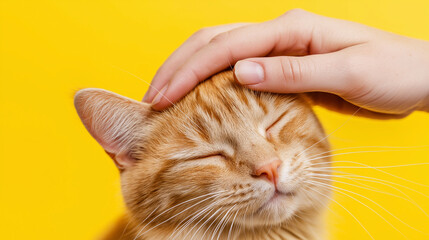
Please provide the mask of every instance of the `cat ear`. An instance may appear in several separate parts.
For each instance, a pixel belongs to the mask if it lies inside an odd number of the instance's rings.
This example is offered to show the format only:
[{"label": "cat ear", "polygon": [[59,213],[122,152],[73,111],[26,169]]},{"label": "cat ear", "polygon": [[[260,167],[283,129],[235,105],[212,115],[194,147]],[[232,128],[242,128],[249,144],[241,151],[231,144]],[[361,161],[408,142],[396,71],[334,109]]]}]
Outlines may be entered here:
[{"label": "cat ear", "polygon": [[95,139],[105,150],[112,158],[119,169],[124,169],[133,165],[134,161],[130,155],[130,151],[137,140],[141,139],[144,134],[144,123],[151,110],[150,105],[148,104],[133,100],[105,90],[89,88],[78,91],[75,95],[74,100],[74,105],[81,120],[89,132]]}]

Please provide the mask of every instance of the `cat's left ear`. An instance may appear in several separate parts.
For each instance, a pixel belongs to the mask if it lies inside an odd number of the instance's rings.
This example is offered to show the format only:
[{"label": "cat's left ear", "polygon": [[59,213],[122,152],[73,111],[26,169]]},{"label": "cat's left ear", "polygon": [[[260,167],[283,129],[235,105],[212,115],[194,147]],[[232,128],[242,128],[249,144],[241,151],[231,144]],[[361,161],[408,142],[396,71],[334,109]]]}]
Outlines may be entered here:
[{"label": "cat's left ear", "polygon": [[147,119],[151,111],[151,105],[133,100],[105,90],[89,88],[78,91],[75,95],[74,101],[75,107],[80,118],[88,131],[112,158],[119,169],[125,169],[132,166],[136,160],[131,156],[131,152],[137,141],[141,141],[147,133],[145,132]]}]

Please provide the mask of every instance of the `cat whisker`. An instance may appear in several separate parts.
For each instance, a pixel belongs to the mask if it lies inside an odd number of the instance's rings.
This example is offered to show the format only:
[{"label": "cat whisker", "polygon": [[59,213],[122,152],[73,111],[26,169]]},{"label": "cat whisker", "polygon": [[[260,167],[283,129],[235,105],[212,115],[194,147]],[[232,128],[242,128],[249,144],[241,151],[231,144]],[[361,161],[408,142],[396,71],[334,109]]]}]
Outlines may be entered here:
[{"label": "cat whisker", "polygon": [[[213,203],[202,209],[193,214],[191,214],[188,218],[184,218],[177,226],[171,235],[171,237],[175,235],[178,236],[179,236],[182,231],[186,229],[186,227],[190,225],[194,220],[203,214],[207,213],[208,211],[209,213],[214,209],[213,207],[221,200],[218,200]],[[196,225],[196,223],[192,229],[188,231],[188,235]],[[185,221],[186,221],[185,224],[181,224]],[[185,239],[186,238],[186,234],[183,238]],[[199,222],[202,220],[201,218]]]},{"label": "cat whisker", "polygon": [[[201,221],[205,220],[206,217],[214,210],[216,209],[212,207],[211,207],[210,211],[206,211],[205,215],[195,224],[194,225],[183,238],[183,239],[187,239],[186,238],[189,234],[190,233],[192,232],[194,228],[198,226],[198,225]],[[199,228],[198,228],[195,233],[199,233],[197,232],[201,229]]]},{"label": "cat whisker", "polygon": [[[233,208],[236,207],[237,207],[237,209],[235,213],[229,229],[228,234],[227,240],[229,240],[231,235],[235,220],[240,210],[240,204],[245,200],[243,199],[235,205],[234,204]],[[247,209],[249,205],[247,205],[246,209]],[[228,220],[229,222],[229,219]]]},{"label": "cat whisker", "polygon": [[298,157],[321,142],[326,139],[333,134],[339,130],[346,124],[350,121],[351,121],[354,116],[361,110],[360,106],[353,114],[349,116],[345,122],[344,122],[337,128],[329,134],[315,143],[311,145],[299,153],[296,157]]},{"label": "cat whisker", "polygon": [[[346,174],[347,177],[355,179],[360,181],[364,181],[375,182],[380,184],[384,184],[392,187],[394,187],[388,184],[392,184],[406,189],[414,192],[423,196],[427,198],[429,198],[429,196],[425,194],[407,186],[399,184],[399,183],[389,181],[382,179],[366,176],[361,175],[353,174],[347,172],[335,170],[329,170],[318,170],[316,171],[322,172],[326,172],[328,171],[334,173],[342,174]],[[337,177],[341,177],[341,175],[337,175],[335,174],[332,176]],[[394,188],[401,192],[403,192],[396,188]]]},{"label": "cat whisker", "polygon": [[211,227],[217,220],[217,219],[221,217],[223,213],[224,213],[229,209],[224,209],[211,223],[206,229],[203,234],[201,238],[202,239],[204,239],[204,237],[207,232]]},{"label": "cat whisker", "polygon": [[230,228],[228,232],[228,235],[227,240],[229,240],[231,235],[235,220],[237,216],[239,211],[236,211],[236,212],[232,221]]},{"label": "cat whisker", "polygon": [[[348,194],[341,191],[340,188],[333,186],[328,185],[324,185],[319,182],[311,181],[311,180],[307,182],[310,183],[311,183],[320,187],[322,187],[333,190],[336,190],[336,192],[340,193],[352,199],[361,204],[369,209],[382,219],[388,224],[395,230],[400,233],[400,234],[406,238],[406,236],[391,223],[379,213],[372,208],[370,207],[366,204],[360,201],[354,197]],[[383,208],[382,209],[384,210],[390,214],[391,213]],[[351,191],[346,191],[355,194],[357,194]],[[365,198],[369,200],[371,199]]]},{"label": "cat whisker", "polygon": [[[325,197],[331,201],[337,204],[352,216],[357,223],[361,226],[370,237],[371,239],[375,240],[374,238],[367,229],[357,218],[354,214],[353,214],[345,207],[337,201],[329,196],[320,192],[313,188],[312,187],[312,191],[313,191]],[[316,184],[312,184],[312,185],[317,186]]]},{"label": "cat whisker", "polygon": [[223,209],[221,208],[220,208],[212,214],[211,217],[210,217],[198,228],[190,239],[191,240],[194,238],[201,228],[203,228],[207,222],[215,216],[216,216],[217,213]]},{"label": "cat whisker", "polygon": [[[393,174],[386,171],[379,169],[382,168],[388,168],[391,166],[382,166],[376,167],[361,163],[357,162],[351,162],[351,161],[348,163],[353,163],[364,167],[350,166],[338,166],[322,167],[314,169],[314,170],[321,169],[366,169],[372,169],[377,171],[402,180],[417,185],[425,187],[429,187],[429,186],[424,184],[407,179]],[[402,167],[406,166],[423,165],[428,165],[429,163],[415,163],[417,164],[397,165],[396,166]],[[341,161],[336,161],[339,162]]]},{"label": "cat whisker", "polygon": [[224,222],[225,220],[226,222],[227,216],[228,218],[230,211],[234,208],[232,207],[228,208],[227,209],[227,210],[224,215],[220,220],[221,221],[217,222],[216,226],[211,236],[211,240],[213,240],[216,235],[217,235],[217,234],[219,230],[219,234],[221,234],[220,229]]},{"label": "cat whisker", "polygon": [[168,239],[172,238],[174,239],[179,236],[182,231],[199,216],[207,212],[210,212],[209,209],[212,208],[213,204],[211,204],[206,207],[199,210],[186,217],[181,221],[180,221],[170,235]]},{"label": "cat whisker", "polygon": [[[311,158],[323,155],[327,153],[330,153],[338,151],[353,149],[370,148],[376,148],[395,149],[401,149],[405,150],[414,149],[426,148],[429,147],[429,145],[421,145],[419,146],[362,146],[348,147],[344,148],[334,149],[320,153],[310,156],[309,155],[309,160],[311,160]],[[358,151],[357,153],[359,153]]]},{"label": "cat whisker", "polygon": [[[172,207],[164,211],[156,217],[154,218],[150,221],[137,233],[135,238],[133,239],[135,240],[137,239],[145,233],[162,224],[168,221],[187,210],[192,207],[198,204],[208,200],[217,197],[220,193],[227,192],[225,191],[220,191],[218,192],[205,194],[191,199],[187,200]],[[205,197],[208,196],[209,196],[208,198],[201,200],[182,211],[178,213],[149,229],[142,233],[142,232],[146,226],[147,226],[152,222],[163,214],[175,208],[191,201]],[[215,195],[213,196],[210,195]]]},{"label": "cat whisker", "polygon": [[[110,66],[112,67],[123,72],[128,74],[138,79],[144,83],[150,87],[148,88],[150,88],[154,89],[157,93],[162,95],[163,96],[159,89],[156,88],[150,84],[151,83],[147,81],[138,76],[137,75],[130,72],[117,66],[113,65]],[[171,101],[167,98],[166,97],[167,101]]]},{"label": "cat whisker", "polygon": [[[244,216],[244,220],[246,220],[247,217],[248,219],[248,215],[247,214],[249,209],[249,205],[246,209],[246,212]],[[254,236],[255,234],[255,228],[252,227],[252,232]],[[253,227],[254,225],[254,218],[251,218],[252,224]],[[244,226],[243,227],[244,229]]]},{"label": "cat whisker", "polygon": [[350,178],[346,176],[336,175],[328,174],[324,174],[313,172],[306,175],[310,176],[308,177],[317,176],[323,178],[325,178],[330,181],[339,181],[337,180],[333,180],[336,178],[341,178],[346,180],[350,180],[355,183],[360,184],[359,186],[363,186],[368,188],[371,190],[379,190],[369,185],[365,184],[361,182],[357,182],[356,179]]},{"label": "cat whisker", "polygon": [[422,231],[411,226],[395,215],[393,214],[378,203],[371,199],[360,194],[338,187],[323,183],[310,180],[307,182],[311,182],[317,184],[321,187],[326,187],[324,188],[332,189],[349,197],[362,204],[370,209],[390,225],[397,231],[406,238],[407,237],[392,224],[388,221],[376,211],[352,196],[348,194],[347,194],[343,192],[348,192],[356,195],[366,199],[379,207],[387,213],[403,224],[412,229],[423,234],[428,235],[428,234]]},{"label": "cat whisker", "polygon": [[[307,201],[311,202],[311,197],[309,195],[310,191],[308,189],[302,188],[302,190],[306,199],[307,199]],[[325,207],[326,204],[324,203],[319,199],[318,199],[315,201],[319,204],[318,207]],[[332,208],[328,205],[326,206],[329,211],[333,214],[337,214],[331,209]]]},{"label": "cat whisker", "polygon": [[[313,176],[309,176],[310,179],[326,180],[331,181],[335,183],[339,183],[344,184],[355,187],[363,189],[368,190],[379,193],[388,195],[402,199],[409,202],[409,200],[408,199],[398,195],[388,192],[378,190],[368,186],[369,187],[354,184],[329,178],[324,176],[328,176],[330,175],[313,174]],[[315,175],[317,176],[314,176]]]},{"label": "cat whisker", "polygon": [[[219,233],[217,239],[218,240],[221,234],[222,234],[225,227],[233,215],[237,216],[237,215],[240,210],[240,204],[245,200],[243,199],[241,200],[239,200],[241,201],[235,204],[235,205],[231,207],[231,211],[232,210],[237,207],[237,210],[235,211],[235,215],[232,211],[231,214],[228,218],[228,220],[227,218],[219,231]],[[229,235],[231,231],[231,229],[230,227],[230,231],[228,233],[228,237],[229,239]],[[232,221],[231,226],[234,224]],[[235,217],[234,218],[235,220]]]},{"label": "cat whisker", "polygon": [[[322,168],[355,168],[359,169],[366,168],[374,168],[378,169],[389,168],[408,167],[413,166],[420,166],[429,165],[429,163],[411,163],[409,164],[396,165],[382,166],[370,166],[368,165],[367,167],[355,166],[339,166],[321,167]],[[347,161],[332,161],[335,163],[349,163],[360,164],[359,162]],[[313,165],[317,165],[324,164],[326,163],[317,163]]]},{"label": "cat whisker", "polygon": [[[342,181],[335,180],[331,179],[327,179],[332,176],[331,175],[319,174],[312,173],[315,175],[320,177],[320,179],[324,179],[324,178],[331,181],[349,185],[360,188],[365,189],[376,192],[381,193],[399,198],[404,200],[412,204],[420,210],[427,217],[429,217],[428,213],[408,195],[399,189],[395,187],[385,183],[374,181],[370,182],[374,182],[385,185],[392,188],[396,190],[405,196],[405,197],[400,196],[389,192],[380,191],[360,182],[357,182],[360,184],[364,186],[364,187],[357,185],[352,184]],[[343,176],[333,176],[334,178],[337,177],[341,177],[345,179],[348,179],[356,183],[355,179],[349,177]],[[314,177],[309,177],[312,178]]]},{"label": "cat whisker", "polygon": [[[223,208],[219,208],[218,211],[217,211],[208,219],[196,230],[194,234],[191,238],[192,240],[198,232],[211,218],[215,216],[217,212],[218,212]],[[233,194],[225,199],[220,199],[218,202],[218,203],[224,201],[225,201],[233,196]],[[188,233],[192,231],[197,225],[191,228],[191,229]],[[236,205],[234,205],[234,206],[229,209],[232,210]],[[206,216],[212,211],[215,209],[213,209],[209,211],[209,212]],[[197,224],[203,220],[203,218],[197,223]],[[216,235],[213,232],[212,237]],[[224,211],[225,213],[228,209],[225,209]],[[212,223],[208,228],[214,223],[212,221]],[[188,234],[183,237],[186,238],[186,237]],[[225,218],[221,219],[224,220]],[[228,213],[227,211],[226,215]],[[218,218],[214,219],[217,220],[217,219]],[[221,213],[220,216],[222,215]],[[227,220],[230,218],[226,219]],[[225,223],[226,225],[226,222]]]},{"label": "cat whisker", "polygon": [[429,196],[426,195],[410,187],[399,184],[398,183],[372,177],[365,176],[353,174],[350,174],[345,172],[339,171],[335,171],[342,174],[347,174],[346,176],[338,175],[333,175],[336,177],[340,177],[353,180],[372,182],[384,185],[394,189],[408,198],[410,202],[414,204],[416,207],[420,209],[422,213],[428,217],[429,217],[429,214],[407,194],[400,189],[391,185],[395,185],[401,187],[419,194],[427,198],[429,198]]},{"label": "cat whisker", "polygon": [[[195,200],[208,196],[209,196],[222,193],[226,191],[220,191],[218,192],[210,193],[198,196],[193,198],[180,203],[173,206],[165,210],[159,214],[158,215],[158,216],[151,220],[148,224],[149,224],[154,220],[167,212],[168,212],[174,209],[175,208],[192,201]],[[144,221],[147,219],[146,217]],[[158,205],[157,210],[159,207]]]},{"label": "cat whisker", "polygon": [[[144,223],[155,211],[159,209],[160,206],[159,205],[153,210],[152,210],[150,214],[136,226],[136,228],[140,227],[140,225]],[[122,239],[123,236],[127,228],[127,227],[131,221],[130,219],[128,222],[128,223],[124,229],[121,235],[120,239]]]},{"label": "cat whisker", "polygon": [[[230,196],[224,199],[220,199],[214,202],[207,207],[200,211],[196,213],[199,213],[197,214],[193,214],[194,216],[186,222],[184,226],[183,224],[181,231],[182,231],[193,222],[196,218],[205,213],[207,212],[211,213],[210,212],[215,209],[213,207],[224,201],[225,201],[230,198]],[[196,223],[188,232],[183,238],[185,239],[188,234],[192,231],[192,229],[196,227]],[[201,218],[198,222],[197,224],[203,220],[203,218]],[[213,208],[209,211],[207,210],[211,208]],[[187,219],[185,218],[182,222]],[[180,231],[179,233],[176,235],[179,235]],[[191,214],[190,218],[192,216]],[[179,225],[181,224],[180,222]]]},{"label": "cat whisker", "polygon": [[232,216],[232,212],[231,212],[235,207],[237,205],[235,205],[230,208],[230,210],[226,213],[227,214],[225,215],[229,217],[225,217],[223,218],[226,219],[221,221],[221,222],[223,221],[223,223],[219,229],[216,240],[219,240],[219,238],[221,235],[225,227],[229,220]]},{"label": "cat whisker", "polygon": [[220,217],[220,220],[216,222],[215,226],[212,232],[211,231],[211,236],[212,237],[208,236],[211,240],[213,240],[213,239],[216,234],[218,229],[222,223],[222,222],[227,215],[230,210],[231,209],[227,209],[223,212],[222,213]]},{"label": "cat whisker", "polygon": [[342,155],[354,154],[363,153],[379,153],[390,152],[407,151],[402,149],[400,150],[374,150],[362,151],[348,152],[342,153],[330,154],[321,156],[308,159],[307,160],[307,161],[311,161],[325,158],[330,157]]},{"label": "cat whisker", "polygon": [[143,235],[149,231],[166,222],[167,222],[172,219],[188,210],[201,203],[214,198],[218,197],[217,194],[216,196],[212,196],[202,200],[186,208],[180,212],[174,215],[158,224],[147,230],[143,233],[141,234]]}]

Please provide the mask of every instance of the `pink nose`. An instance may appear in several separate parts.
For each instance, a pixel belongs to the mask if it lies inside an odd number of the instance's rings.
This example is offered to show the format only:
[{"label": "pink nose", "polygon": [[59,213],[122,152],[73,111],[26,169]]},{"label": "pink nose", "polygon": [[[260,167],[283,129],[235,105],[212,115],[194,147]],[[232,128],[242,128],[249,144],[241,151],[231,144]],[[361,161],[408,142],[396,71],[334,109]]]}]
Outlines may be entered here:
[{"label": "pink nose", "polygon": [[254,176],[261,177],[265,176],[266,178],[276,186],[278,177],[278,169],[281,164],[281,160],[277,159],[276,160],[269,162],[256,168],[255,173],[254,171]]}]

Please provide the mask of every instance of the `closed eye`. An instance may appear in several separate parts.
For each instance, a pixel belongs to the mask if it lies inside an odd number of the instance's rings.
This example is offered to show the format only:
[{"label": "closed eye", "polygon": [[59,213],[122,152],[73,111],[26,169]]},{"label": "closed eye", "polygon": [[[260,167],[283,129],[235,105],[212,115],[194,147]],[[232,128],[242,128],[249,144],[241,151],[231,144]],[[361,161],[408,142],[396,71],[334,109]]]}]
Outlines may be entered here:
[{"label": "closed eye", "polygon": [[277,123],[281,121],[288,112],[289,111],[286,111],[282,113],[269,127],[267,127],[265,131],[266,131],[266,135],[268,140],[271,140],[273,136],[272,135],[271,131],[270,131]]},{"label": "closed eye", "polygon": [[186,161],[201,160],[210,158],[219,157],[226,159],[224,158],[226,158],[224,154],[220,153],[214,153],[210,154],[204,155],[199,155],[192,157],[190,157],[182,160]]}]

